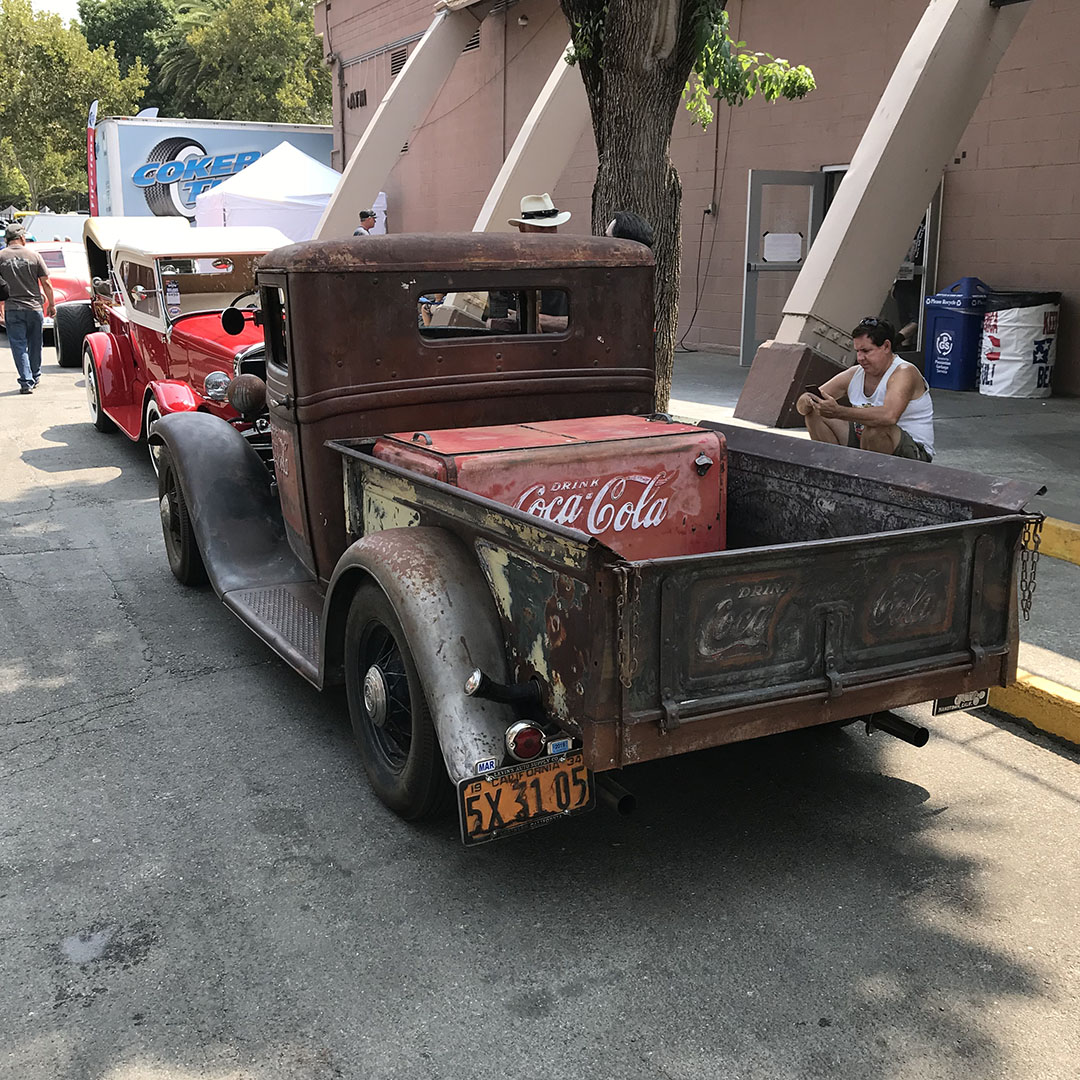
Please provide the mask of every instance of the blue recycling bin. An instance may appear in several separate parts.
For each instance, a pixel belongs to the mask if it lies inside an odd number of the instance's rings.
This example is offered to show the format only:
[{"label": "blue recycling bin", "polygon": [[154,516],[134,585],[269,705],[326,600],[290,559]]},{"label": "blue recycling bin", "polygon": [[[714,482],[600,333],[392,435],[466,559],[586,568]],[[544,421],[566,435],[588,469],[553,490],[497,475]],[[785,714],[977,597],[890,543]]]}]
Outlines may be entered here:
[{"label": "blue recycling bin", "polygon": [[966,277],[925,300],[926,309],[924,365],[925,375],[931,388],[960,391],[977,389],[980,347],[984,314],[994,290],[976,277]]}]

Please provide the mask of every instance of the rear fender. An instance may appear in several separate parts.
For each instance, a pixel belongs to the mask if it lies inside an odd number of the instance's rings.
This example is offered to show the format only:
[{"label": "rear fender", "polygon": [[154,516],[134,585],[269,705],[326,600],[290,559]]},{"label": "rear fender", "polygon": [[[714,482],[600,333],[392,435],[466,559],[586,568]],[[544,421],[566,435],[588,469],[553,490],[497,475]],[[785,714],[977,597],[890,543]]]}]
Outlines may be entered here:
[{"label": "rear fender", "polygon": [[475,558],[461,541],[445,530],[423,526],[385,530],[363,537],[344,552],[331,579],[323,619],[324,683],[342,676],[345,628],[351,601],[359,585],[372,579],[387,596],[404,631],[425,693],[449,775],[454,782],[474,775],[478,761],[494,758],[501,763],[505,755],[505,731],[517,718],[509,705],[468,697],[463,686],[475,667],[499,682],[507,681],[506,655],[494,600]]},{"label": "rear fender", "polygon": [[279,503],[266,468],[242,434],[226,421],[209,413],[188,411],[164,415],[155,423],[147,441],[167,448],[188,509],[196,541],[213,588],[221,598],[233,590],[310,581],[311,577],[289,548]]},{"label": "rear fender", "polygon": [[[107,332],[95,332],[86,336],[83,347],[91,352],[96,369],[98,389],[101,405],[110,416],[115,410],[137,404],[135,382],[135,365],[129,342],[122,336]],[[138,437],[137,431],[132,437]]]}]

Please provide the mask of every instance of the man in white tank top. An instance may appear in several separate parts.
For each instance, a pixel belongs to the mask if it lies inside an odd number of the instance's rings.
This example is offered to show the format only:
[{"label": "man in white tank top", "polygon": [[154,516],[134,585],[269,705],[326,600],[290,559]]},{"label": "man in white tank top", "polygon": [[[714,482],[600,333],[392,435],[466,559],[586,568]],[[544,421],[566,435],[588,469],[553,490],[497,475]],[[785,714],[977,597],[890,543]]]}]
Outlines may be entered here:
[{"label": "man in white tank top", "polygon": [[[867,316],[852,332],[857,363],[820,386],[801,395],[796,403],[797,412],[803,415],[812,440],[929,462],[934,456],[933,408],[928,386],[918,368],[894,355],[892,345],[897,333],[888,322]],[[838,399],[848,398],[849,405],[840,405]]]}]

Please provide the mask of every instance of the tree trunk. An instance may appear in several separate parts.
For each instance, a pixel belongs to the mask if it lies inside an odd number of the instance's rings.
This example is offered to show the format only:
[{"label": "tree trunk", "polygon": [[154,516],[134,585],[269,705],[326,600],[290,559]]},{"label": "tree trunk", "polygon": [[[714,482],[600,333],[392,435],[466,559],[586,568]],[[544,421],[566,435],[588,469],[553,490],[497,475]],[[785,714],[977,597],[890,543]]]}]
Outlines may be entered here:
[{"label": "tree trunk", "polygon": [[681,258],[681,181],[669,155],[670,135],[686,82],[700,48],[702,22],[716,18],[724,4],[718,0],[562,0],[562,8],[570,24],[589,101],[599,161],[592,206],[592,231],[603,233],[615,210],[632,210],[648,220],[654,227],[656,326],[656,408],[666,410],[670,396],[676,335]]}]

